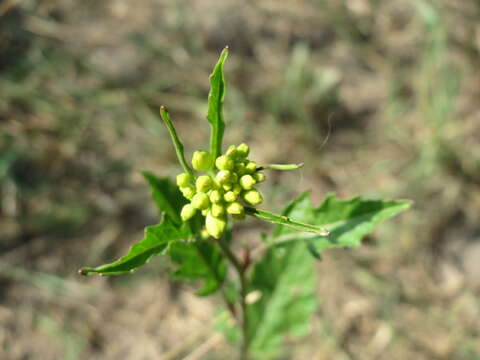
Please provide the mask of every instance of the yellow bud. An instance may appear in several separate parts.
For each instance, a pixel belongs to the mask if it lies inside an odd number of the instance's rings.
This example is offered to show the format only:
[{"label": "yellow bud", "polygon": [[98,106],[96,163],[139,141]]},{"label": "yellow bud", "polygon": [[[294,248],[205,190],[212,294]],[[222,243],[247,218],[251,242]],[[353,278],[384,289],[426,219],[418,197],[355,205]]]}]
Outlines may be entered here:
[{"label": "yellow bud", "polygon": [[205,175],[201,175],[203,176],[199,176],[196,181],[196,187],[197,191],[202,192],[206,192],[211,189],[213,183],[212,179],[209,176]]},{"label": "yellow bud", "polygon": [[212,204],[211,208],[210,209],[212,216],[217,217],[217,218],[221,216],[225,213],[225,207],[219,204]]},{"label": "yellow bud", "polygon": [[205,209],[201,211],[202,216],[206,216],[208,213],[208,209]]},{"label": "yellow bud", "polygon": [[227,155],[225,156],[232,158],[234,160],[237,154],[237,150],[235,146],[233,145],[231,145],[227,150],[225,154]]},{"label": "yellow bud", "polygon": [[251,173],[255,172],[256,168],[257,168],[257,164],[255,162],[251,161],[247,163],[245,167],[247,173]]},{"label": "yellow bud", "polygon": [[266,178],[264,174],[259,172],[255,172],[253,175],[253,176],[257,183],[259,183],[265,181],[265,177]]},{"label": "yellow bud", "polygon": [[217,218],[215,217],[209,212],[206,217],[205,224],[207,232],[212,236],[217,239],[221,237],[221,236],[225,230],[227,223],[226,218]]},{"label": "yellow bud", "polygon": [[215,204],[221,202],[222,200],[222,193],[218,190],[212,190],[210,193],[209,197],[211,202]]},{"label": "yellow bud", "polygon": [[205,151],[196,151],[193,153],[192,160],[192,166],[195,170],[200,171],[202,172],[207,171],[211,168],[212,164],[212,159],[211,154]]},{"label": "yellow bud", "polygon": [[195,194],[195,190],[193,186],[191,185],[189,185],[185,187],[181,187],[180,190],[185,198],[189,200],[191,200]]},{"label": "yellow bud", "polygon": [[232,190],[233,186],[231,183],[227,183],[222,186],[225,191],[229,191]]},{"label": "yellow bud", "polygon": [[242,191],[242,187],[238,184],[234,184],[233,187],[232,191],[237,195],[241,195],[240,194]]},{"label": "yellow bud", "polygon": [[237,162],[234,169],[238,176],[241,176],[245,174],[246,172],[245,164],[242,162]]},{"label": "yellow bud", "polygon": [[181,211],[181,214],[180,214],[183,221],[186,221],[193,217],[195,215],[196,211],[195,206],[194,208],[191,204],[187,204],[185,205],[184,205]]},{"label": "yellow bud", "polygon": [[255,179],[250,175],[243,175],[240,179],[240,185],[243,189],[247,190],[251,190],[256,183]]},{"label": "yellow bud", "polygon": [[259,204],[263,201],[263,197],[262,196],[257,190],[253,189],[254,190],[250,190],[243,194],[243,198],[247,203],[251,205],[255,205]]},{"label": "yellow bud", "polygon": [[210,236],[208,232],[204,227],[201,231],[201,235],[202,239],[206,239]]},{"label": "yellow bud", "polygon": [[232,173],[228,170],[220,170],[216,175],[216,180],[221,184],[223,184],[229,181],[231,177]]},{"label": "yellow bud", "polygon": [[231,202],[227,207],[227,211],[229,214],[236,215],[240,215],[244,213],[244,207],[238,202]]},{"label": "yellow bud", "polygon": [[224,155],[222,155],[217,158],[215,162],[216,167],[220,170],[233,170],[234,166],[234,161],[230,158]]},{"label": "yellow bud", "polygon": [[191,203],[195,208],[202,210],[207,209],[210,205],[210,203],[208,195],[204,193],[198,193],[193,196]]},{"label": "yellow bud", "polygon": [[176,182],[179,187],[185,187],[189,185],[191,181],[191,177],[189,174],[185,173],[180,173],[182,174],[178,174],[176,178]]},{"label": "yellow bud", "polygon": [[245,158],[248,156],[249,152],[249,146],[247,144],[243,143],[237,146],[237,155],[242,157]]},{"label": "yellow bud", "polygon": [[237,194],[236,194],[232,191],[227,191],[224,196],[224,200],[227,202],[234,202],[237,198]]}]

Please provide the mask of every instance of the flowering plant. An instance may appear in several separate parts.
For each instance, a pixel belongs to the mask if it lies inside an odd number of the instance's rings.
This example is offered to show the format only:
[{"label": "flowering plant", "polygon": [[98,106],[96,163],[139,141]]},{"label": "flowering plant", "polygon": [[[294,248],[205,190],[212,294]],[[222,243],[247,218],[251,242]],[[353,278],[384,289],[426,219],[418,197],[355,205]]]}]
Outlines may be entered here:
[{"label": "flowering plant", "polygon": [[[262,203],[263,198],[256,186],[266,180],[265,170],[295,170],[303,164],[281,164],[259,165],[248,158],[250,150],[248,144],[230,145],[222,155],[222,146],[224,130],[223,105],[226,88],[224,76],[224,66],[229,50],[225,47],[211,75],[207,118],[211,126],[210,151],[199,150],[194,152],[190,164],[185,159],[184,149],[166,108],[161,106],[160,115],[170,134],[183,172],[176,176],[176,185],[168,178],[159,178],[149,172],[142,173],[151,187],[153,199],[162,215],[159,224],[146,227],[144,238],[132,246],[126,255],[114,262],[97,267],[80,269],[81,274],[117,275],[131,272],[157,255],[168,256],[176,266],[171,276],[177,280],[202,280],[203,285],[196,295],[203,296],[219,293],[225,302],[227,311],[219,318],[219,327],[231,342],[238,345],[240,359],[258,358],[267,359],[276,357],[282,350],[282,343],[286,336],[299,336],[308,331],[308,323],[316,308],[314,260],[326,249],[338,247],[357,247],[361,242],[362,238],[373,230],[377,224],[409,208],[410,201],[367,200],[359,197],[343,200],[329,194],[319,206],[313,206],[309,200],[308,193],[304,193],[287,205],[280,215],[254,207]],[[233,221],[243,220],[248,215],[274,224],[271,235],[262,237],[258,243],[239,245],[232,237]],[[229,267],[237,276],[231,277]]]}]

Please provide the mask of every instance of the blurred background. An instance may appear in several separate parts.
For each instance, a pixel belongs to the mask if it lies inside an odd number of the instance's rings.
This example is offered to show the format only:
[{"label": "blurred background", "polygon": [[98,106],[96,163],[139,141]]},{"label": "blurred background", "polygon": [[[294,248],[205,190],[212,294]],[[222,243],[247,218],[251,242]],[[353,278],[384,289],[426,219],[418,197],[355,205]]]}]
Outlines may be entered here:
[{"label": "blurred background", "polygon": [[[312,335],[293,342],[284,359],[449,359],[480,360],[480,113],[480,3],[476,0],[352,0],[214,1],[108,0],[4,0],[0,2],[0,359],[165,359],[231,359],[232,349],[210,329],[220,300],[195,298],[192,286],[168,282],[168,263],[157,257],[133,276],[106,278],[77,276],[78,268],[113,261],[143,236],[143,227],[159,221],[141,170],[148,169],[160,176],[171,176],[180,171],[169,137],[155,113],[161,104],[167,105],[189,155],[195,149],[207,147],[209,128],[205,119],[209,74],[225,44],[232,49],[227,63],[226,144],[247,141],[257,162],[306,162],[301,172],[268,173],[271,187],[264,187],[267,209],[279,211],[285,203],[309,188],[316,204],[330,191],[342,197],[407,198],[416,201],[413,210],[384,224],[357,249],[328,251],[317,265],[320,308],[312,322]],[[253,220],[236,227],[237,235],[245,240],[268,228]]]}]

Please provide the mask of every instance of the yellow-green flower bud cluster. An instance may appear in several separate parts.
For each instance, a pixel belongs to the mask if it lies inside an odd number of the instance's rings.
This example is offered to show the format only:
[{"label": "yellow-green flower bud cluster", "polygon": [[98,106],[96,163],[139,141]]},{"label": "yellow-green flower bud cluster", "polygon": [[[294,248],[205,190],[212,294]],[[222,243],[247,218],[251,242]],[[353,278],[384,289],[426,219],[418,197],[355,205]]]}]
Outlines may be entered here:
[{"label": "yellow-green flower bud cluster", "polygon": [[205,151],[195,151],[192,157],[192,167],[199,172],[208,172],[208,175],[201,175],[195,178],[186,173],[178,174],[177,179],[177,184],[184,197],[191,201],[181,210],[181,218],[185,221],[191,218],[199,211],[205,218],[205,229],[203,233],[218,238],[222,235],[226,228],[229,214],[235,219],[243,219],[245,215],[244,205],[259,205],[263,200],[262,195],[255,189],[255,185],[265,180],[265,175],[257,170],[256,163],[248,159],[249,147],[245,143],[237,146],[231,145],[224,154],[213,160],[210,154]]}]

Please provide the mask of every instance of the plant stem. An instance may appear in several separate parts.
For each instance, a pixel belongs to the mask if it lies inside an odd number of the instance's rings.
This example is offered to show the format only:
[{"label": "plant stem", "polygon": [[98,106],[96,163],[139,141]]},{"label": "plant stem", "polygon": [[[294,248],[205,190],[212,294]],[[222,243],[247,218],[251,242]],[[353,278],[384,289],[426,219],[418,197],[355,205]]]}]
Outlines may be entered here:
[{"label": "plant stem", "polygon": [[222,251],[229,261],[233,266],[239,278],[240,284],[240,295],[241,317],[241,321],[240,325],[241,327],[242,341],[241,345],[240,350],[239,360],[248,360],[248,356],[249,344],[247,330],[248,332],[248,323],[247,304],[246,300],[247,292],[247,283],[245,273],[245,269],[241,262],[231,250],[228,244],[225,243],[223,238],[218,239],[218,243]]}]

